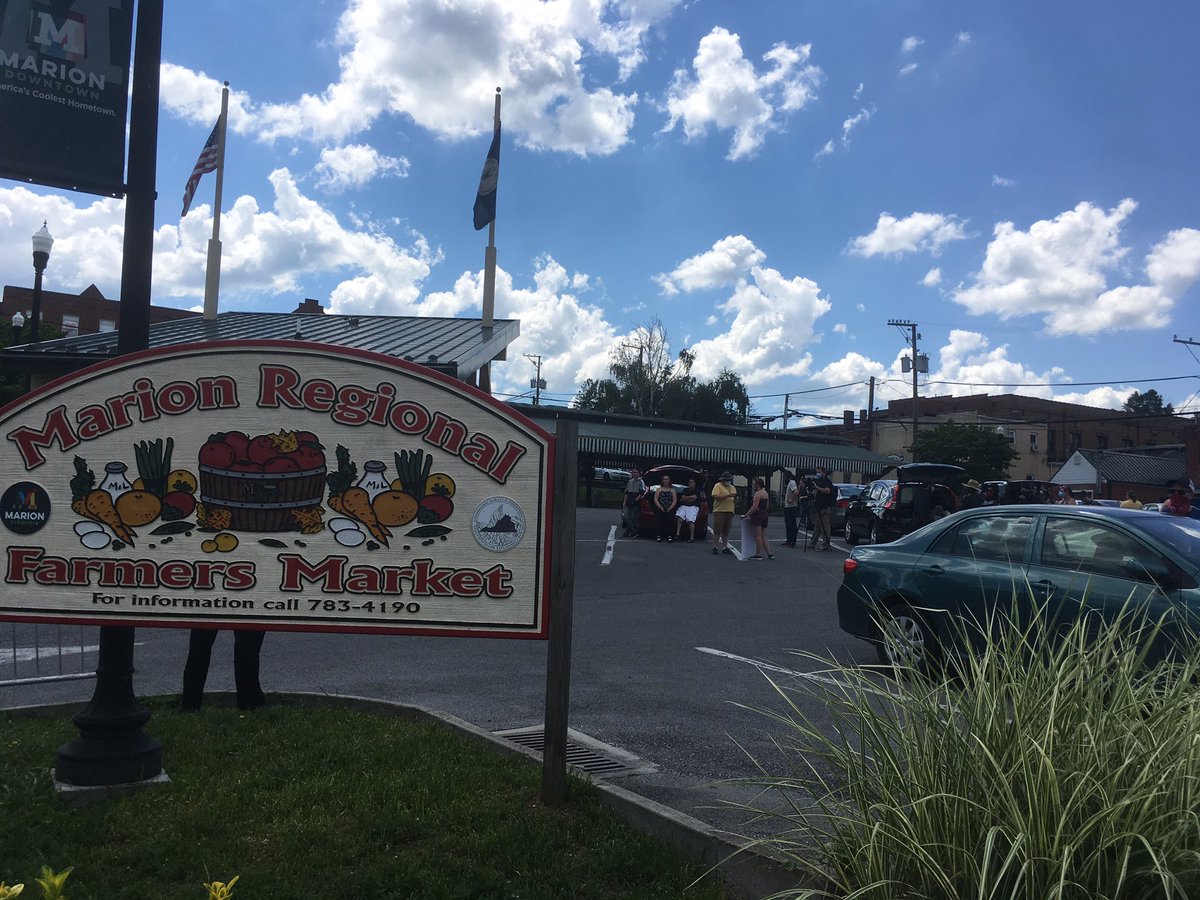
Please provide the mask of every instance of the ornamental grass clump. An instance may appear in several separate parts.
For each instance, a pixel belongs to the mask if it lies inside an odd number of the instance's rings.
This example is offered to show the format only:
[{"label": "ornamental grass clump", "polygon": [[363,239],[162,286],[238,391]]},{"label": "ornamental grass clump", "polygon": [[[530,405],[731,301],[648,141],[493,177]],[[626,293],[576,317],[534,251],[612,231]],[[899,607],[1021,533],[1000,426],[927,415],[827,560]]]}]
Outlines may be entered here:
[{"label": "ornamental grass clump", "polygon": [[[898,671],[894,679],[880,672],[823,661],[824,674],[843,685],[835,689],[807,679],[775,684],[784,708],[764,711],[785,727],[778,743],[793,758],[796,771],[782,776],[766,772],[756,781],[787,800],[787,812],[761,812],[786,819],[784,833],[760,841],[820,878],[826,889],[798,889],[784,896],[927,900],[1135,900],[1200,897],[1200,640],[1190,638],[1163,662],[1155,655],[1167,632],[1129,608],[1108,622],[1085,609],[1074,621],[1051,621],[1036,604],[1025,603],[1025,613],[996,615],[982,627],[961,630],[958,652],[949,652],[940,676]],[[796,693],[820,694],[833,724],[819,728],[794,702]]]}]

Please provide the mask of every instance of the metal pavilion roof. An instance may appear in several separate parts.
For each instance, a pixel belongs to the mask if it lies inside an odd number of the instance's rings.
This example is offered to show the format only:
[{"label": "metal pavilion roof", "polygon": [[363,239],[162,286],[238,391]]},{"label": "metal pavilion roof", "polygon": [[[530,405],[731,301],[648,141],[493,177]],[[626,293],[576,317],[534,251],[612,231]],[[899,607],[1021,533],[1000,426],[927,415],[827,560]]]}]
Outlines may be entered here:
[{"label": "metal pavilion roof", "polygon": [[894,461],[836,438],[807,435],[802,437],[780,431],[602,414],[557,407],[511,404],[553,433],[555,420],[566,417],[578,420],[578,451],[599,461],[653,464],[688,462],[723,467],[771,469],[796,468],[811,470],[820,464],[833,471],[859,472],[872,478],[895,465]]},{"label": "metal pavilion roof", "polygon": [[[503,356],[504,350],[519,334],[519,320],[498,320],[487,330],[479,319],[250,312],[221,312],[213,320],[198,316],[150,325],[149,349],[210,341],[247,339],[268,340],[298,339],[366,350],[425,364],[464,379],[482,366]],[[117,332],[105,332],[10,347],[0,353],[0,360],[17,361],[27,366],[86,365],[117,355]]]}]

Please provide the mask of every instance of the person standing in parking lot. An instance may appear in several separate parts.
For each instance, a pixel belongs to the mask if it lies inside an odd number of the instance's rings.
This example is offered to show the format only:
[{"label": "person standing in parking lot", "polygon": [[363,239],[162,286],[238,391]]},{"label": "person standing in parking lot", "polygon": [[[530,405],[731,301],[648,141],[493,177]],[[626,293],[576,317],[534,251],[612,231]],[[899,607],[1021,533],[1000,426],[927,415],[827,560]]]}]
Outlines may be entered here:
[{"label": "person standing in parking lot", "polygon": [[749,521],[754,531],[756,553],[749,558],[758,560],[765,559],[773,559],[766,537],[765,532],[769,519],[769,512],[770,496],[766,489],[765,479],[756,476],[753,481],[754,493],[750,508],[743,517]]},{"label": "person standing in parking lot", "polygon": [[1136,491],[1130,489],[1127,493],[1126,499],[1119,504],[1121,508],[1137,509],[1139,510],[1143,508],[1143,505],[1138,498]]},{"label": "person standing in parking lot", "polygon": [[796,476],[785,470],[788,479],[785,490],[784,508],[785,526],[786,537],[783,546],[795,549],[798,533],[798,519],[800,500],[800,493]]},{"label": "person standing in parking lot", "polygon": [[687,533],[687,543],[694,543],[695,523],[696,523],[701,502],[704,498],[703,492],[697,487],[696,479],[689,478],[686,486],[679,496],[676,512],[675,537],[681,537],[685,526]]},{"label": "person standing in parking lot", "polygon": [[713,519],[713,554],[723,553],[731,554],[728,539],[735,507],[736,489],[732,483],[733,477],[730,472],[723,472],[720,476],[717,484],[713,486],[711,492]]},{"label": "person standing in parking lot", "polygon": [[831,519],[834,500],[834,489],[825,466],[816,466],[813,484],[812,515],[814,532],[809,545],[809,549],[831,551]]},{"label": "person standing in parking lot", "polygon": [[959,502],[959,509],[971,509],[981,507],[984,503],[984,497],[981,491],[981,484],[976,480],[972,479],[967,481],[962,485],[964,489]]},{"label": "person standing in parking lot", "polygon": [[646,486],[637,467],[632,469],[625,488],[622,507],[622,520],[625,537],[638,537],[637,519],[641,501],[646,492]]},{"label": "person standing in parking lot", "polygon": [[678,503],[678,493],[672,483],[668,474],[663,474],[659,489],[654,493],[653,504],[658,534],[656,541],[660,543],[665,539],[668,543],[673,541],[674,512]]},{"label": "person standing in parking lot", "polygon": [[1169,498],[1161,504],[1160,510],[1163,514],[1200,519],[1200,509],[1192,503],[1193,494],[1190,483],[1178,478],[1167,483]]}]

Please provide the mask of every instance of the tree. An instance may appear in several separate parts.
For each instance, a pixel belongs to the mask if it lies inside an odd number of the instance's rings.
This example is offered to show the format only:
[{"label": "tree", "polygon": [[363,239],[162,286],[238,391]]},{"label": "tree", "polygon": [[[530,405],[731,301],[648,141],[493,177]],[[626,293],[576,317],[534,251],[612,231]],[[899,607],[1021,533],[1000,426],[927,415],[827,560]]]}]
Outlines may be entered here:
[{"label": "tree", "polygon": [[1168,403],[1164,404],[1162,396],[1154,389],[1150,389],[1143,393],[1135,391],[1127,398],[1123,407],[1126,412],[1148,415],[1174,415],[1173,405]]},{"label": "tree", "polygon": [[610,352],[609,378],[585,380],[573,402],[574,407],[604,412],[724,424],[745,424],[749,413],[750,401],[744,385],[737,374],[726,368],[712,381],[702,382],[690,373],[696,359],[694,353],[685,348],[672,360],[665,328],[660,320],[655,318]]},{"label": "tree", "polygon": [[949,422],[919,431],[911,449],[914,461],[946,463],[960,466],[965,470],[964,479],[974,479],[979,481],[1007,479],[1010,464],[1020,457],[1006,437],[988,428]]}]

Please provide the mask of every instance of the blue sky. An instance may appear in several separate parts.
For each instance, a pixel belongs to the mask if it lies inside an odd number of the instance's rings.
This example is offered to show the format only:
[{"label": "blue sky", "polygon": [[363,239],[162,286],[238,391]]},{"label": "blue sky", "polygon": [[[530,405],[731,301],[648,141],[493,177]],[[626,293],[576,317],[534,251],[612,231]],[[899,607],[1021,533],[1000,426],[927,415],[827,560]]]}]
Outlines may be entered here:
[{"label": "blue sky", "polygon": [[[221,80],[233,88],[223,211],[222,309],[289,311],[308,296],[337,312],[478,316],[486,232],[473,231],[470,210],[490,135],[494,87],[502,85],[504,134],[499,189],[497,315],[521,319],[522,336],[493,378],[498,392],[522,393],[534,371],[523,354],[541,354],[550,402],[567,402],[584,378],[603,376],[608,350],[655,316],[663,321],[675,350],[691,347],[701,377],[730,367],[745,379],[759,414],[779,414],[788,391],[795,409],[829,414],[865,406],[867,377],[879,378],[878,403],[909,395],[902,337],[887,319],[918,321],[931,372],[922,394],[1018,391],[1117,407],[1131,390],[1156,387],[1180,408],[1200,409],[1200,363],[1171,336],[1200,336],[1200,182],[1195,169],[1200,123],[1192,110],[1200,66],[1192,41],[1200,15],[1194,2],[968,3],[762,0],[746,3],[665,0],[377,0],[211,0],[167,5],[164,25],[154,302],[187,308],[201,303],[214,176],[205,176],[188,217],[178,218],[183,185],[219,110]],[[0,181],[0,275],[7,284],[30,283],[29,237],[45,218],[57,240],[45,283],[49,289],[78,292],[92,282],[117,297],[123,203]]]}]

